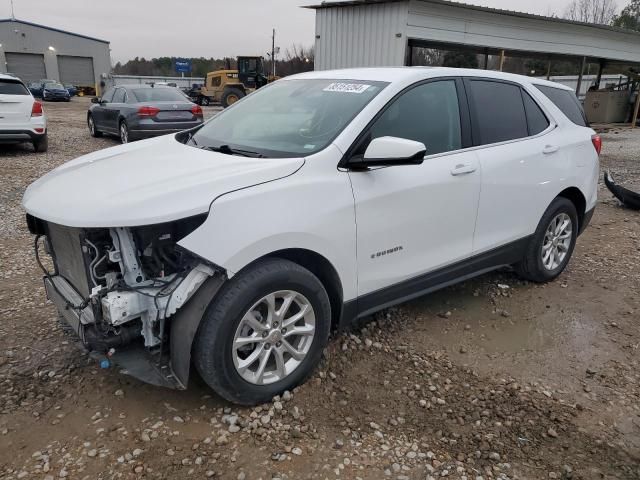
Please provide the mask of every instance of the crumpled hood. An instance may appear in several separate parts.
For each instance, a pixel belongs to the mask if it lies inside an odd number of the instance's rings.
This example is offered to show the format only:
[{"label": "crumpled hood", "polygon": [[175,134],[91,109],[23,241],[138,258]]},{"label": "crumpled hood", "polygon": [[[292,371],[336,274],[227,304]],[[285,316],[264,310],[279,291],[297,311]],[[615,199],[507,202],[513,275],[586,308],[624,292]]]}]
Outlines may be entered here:
[{"label": "crumpled hood", "polygon": [[228,192],[285,177],[294,173],[304,164],[304,158],[271,159],[240,157],[202,150],[176,142],[173,134],[94,152],[66,163],[43,176],[28,187],[23,198],[23,206],[28,213],[43,220],[72,227],[95,227],[138,226],[166,222],[208,212],[210,205],[215,198]]}]

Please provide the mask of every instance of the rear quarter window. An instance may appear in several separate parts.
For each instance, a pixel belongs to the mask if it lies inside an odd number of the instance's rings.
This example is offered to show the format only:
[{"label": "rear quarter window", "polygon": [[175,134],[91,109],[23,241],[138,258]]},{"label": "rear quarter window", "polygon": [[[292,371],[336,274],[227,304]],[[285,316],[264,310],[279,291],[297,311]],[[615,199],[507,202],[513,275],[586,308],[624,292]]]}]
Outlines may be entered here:
[{"label": "rear quarter window", "polygon": [[539,90],[561,110],[565,116],[575,124],[580,126],[587,127],[588,123],[582,107],[573,91],[548,86],[538,85],[533,85]]},{"label": "rear quarter window", "polygon": [[0,94],[7,95],[28,95],[30,94],[28,90],[21,82],[12,80],[0,79]]}]

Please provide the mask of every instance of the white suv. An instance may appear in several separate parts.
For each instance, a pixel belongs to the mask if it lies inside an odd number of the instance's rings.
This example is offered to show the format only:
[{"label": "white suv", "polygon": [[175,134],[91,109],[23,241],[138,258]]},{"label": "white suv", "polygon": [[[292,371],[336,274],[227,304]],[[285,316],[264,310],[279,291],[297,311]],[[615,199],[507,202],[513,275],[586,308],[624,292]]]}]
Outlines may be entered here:
[{"label": "white suv", "polygon": [[318,362],[331,330],[373,312],[503,266],[513,266],[524,278],[537,282],[551,281],[566,268],[578,236],[590,221],[596,202],[600,140],[588,126],[576,97],[570,89],[542,80],[488,71],[435,68],[377,68],[306,73],[282,79],[251,94],[200,127],[185,132],[103,150],[68,162],[30,185],[23,199],[31,232],[42,238],[56,269],[44,272],[47,293],[65,319],[104,364],[117,363],[132,375],[158,385],[186,388],[191,361],[204,379],[223,398],[246,405],[261,402],[303,381]]},{"label": "white suv", "polygon": [[42,104],[34,98],[22,81],[12,75],[0,74],[0,143],[16,143],[31,142],[36,152],[45,152],[48,147],[46,118],[44,114]]}]

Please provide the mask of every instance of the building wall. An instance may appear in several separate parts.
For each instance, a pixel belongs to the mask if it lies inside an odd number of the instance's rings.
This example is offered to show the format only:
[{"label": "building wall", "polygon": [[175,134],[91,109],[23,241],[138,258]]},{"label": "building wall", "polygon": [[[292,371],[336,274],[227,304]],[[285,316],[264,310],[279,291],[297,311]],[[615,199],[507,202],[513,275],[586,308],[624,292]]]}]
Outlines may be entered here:
[{"label": "building wall", "polygon": [[514,15],[477,9],[470,6],[442,3],[437,0],[408,0],[392,3],[376,3],[347,6],[329,6],[316,9],[316,70],[368,66],[405,66],[405,53],[408,39],[500,49],[606,59],[631,63],[640,63],[640,35],[582,25]]},{"label": "building wall", "polygon": [[[15,21],[16,22],[0,22],[0,72],[6,72],[6,61],[5,52],[30,53],[43,54],[47,78],[59,80],[57,55],[68,55],[86,57],[93,57],[95,83],[99,86],[101,73],[108,74],[111,69],[111,64],[109,44],[95,40],[77,36]],[[55,51],[49,50],[49,46],[53,46]]]},{"label": "building wall", "polygon": [[408,1],[395,3],[320,9],[316,11],[315,70],[323,70],[352,67],[375,66],[390,66],[403,65],[407,42],[406,33]]},{"label": "building wall", "polygon": [[633,33],[624,33],[587,26],[549,21],[542,18],[527,18],[450,5],[446,5],[417,0],[409,1],[407,35],[412,38],[502,49],[596,57],[633,62],[640,62],[640,35]]}]

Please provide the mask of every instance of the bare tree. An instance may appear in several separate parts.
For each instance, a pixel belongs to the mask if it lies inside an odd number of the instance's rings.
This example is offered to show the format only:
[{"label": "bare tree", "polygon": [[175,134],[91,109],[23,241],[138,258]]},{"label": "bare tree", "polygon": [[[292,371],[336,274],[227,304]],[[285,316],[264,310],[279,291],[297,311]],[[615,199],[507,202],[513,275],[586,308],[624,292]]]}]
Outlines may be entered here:
[{"label": "bare tree", "polygon": [[564,12],[564,18],[570,20],[595,24],[610,25],[616,15],[616,5],[615,0],[572,0]]}]

